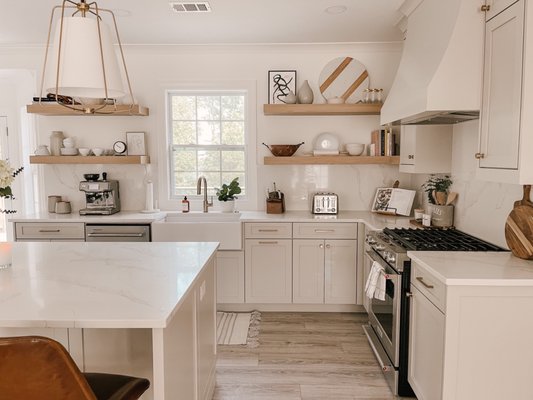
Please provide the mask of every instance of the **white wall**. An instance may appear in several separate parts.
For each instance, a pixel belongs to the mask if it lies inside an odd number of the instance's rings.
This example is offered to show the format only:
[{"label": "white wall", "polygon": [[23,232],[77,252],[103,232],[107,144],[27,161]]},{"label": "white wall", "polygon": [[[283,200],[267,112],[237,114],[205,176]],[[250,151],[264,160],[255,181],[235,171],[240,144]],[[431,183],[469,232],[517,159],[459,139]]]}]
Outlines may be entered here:
[{"label": "white wall", "polygon": [[[367,68],[371,79],[370,86],[383,88],[386,95],[391,86],[401,53],[401,44],[362,44],[278,45],[240,46],[126,46],[126,58],[134,93],[140,103],[150,107],[150,117],[37,117],[38,140],[40,144],[48,144],[51,131],[58,130],[76,138],[78,147],[99,147],[110,148],[116,140],[125,139],[126,131],[146,131],[148,140],[148,149],[152,162],[151,167],[135,166],[99,166],[67,165],[41,166],[45,177],[45,195],[62,195],[72,201],[75,210],[84,206],[84,196],[77,188],[84,172],[108,172],[109,177],[120,181],[123,210],[136,210],[144,208],[144,184],[148,177],[154,181],[156,187],[166,184],[160,179],[166,168],[161,159],[166,153],[165,110],[165,90],[196,82],[219,82],[245,81],[255,83],[257,95],[256,104],[256,141],[257,171],[255,176],[257,201],[249,209],[264,209],[264,194],[266,187],[274,182],[287,195],[287,209],[308,209],[308,194],[317,190],[327,189],[339,193],[341,209],[368,209],[377,187],[391,184],[399,178],[403,187],[409,187],[410,175],[399,176],[397,167],[387,166],[264,166],[262,159],[269,151],[259,144],[263,142],[270,144],[307,142],[298,153],[311,151],[313,139],[321,132],[332,132],[338,135],[342,142],[358,142],[369,143],[371,131],[379,126],[379,116],[299,117],[263,116],[262,107],[267,100],[267,74],[270,69],[297,69],[298,86],[308,79],[315,94],[315,102],[320,102],[317,81],[321,70],[331,59],[342,56],[351,56],[361,61]],[[41,70],[42,49],[29,48],[18,51],[11,49],[0,49],[0,68],[25,68]],[[168,208],[179,208],[178,204],[166,203]],[[199,204],[193,204],[193,209],[199,209]]]},{"label": "white wall", "polygon": [[[514,201],[522,198],[522,186],[482,181],[475,178],[476,159],[473,157],[477,150],[478,140],[478,121],[476,120],[455,125],[453,135],[452,178],[454,182],[452,190],[459,193],[455,211],[455,225],[458,229],[493,243],[507,248],[504,232],[505,223],[508,215],[512,209]],[[417,175],[413,182],[417,188],[427,179],[427,175]]]}]

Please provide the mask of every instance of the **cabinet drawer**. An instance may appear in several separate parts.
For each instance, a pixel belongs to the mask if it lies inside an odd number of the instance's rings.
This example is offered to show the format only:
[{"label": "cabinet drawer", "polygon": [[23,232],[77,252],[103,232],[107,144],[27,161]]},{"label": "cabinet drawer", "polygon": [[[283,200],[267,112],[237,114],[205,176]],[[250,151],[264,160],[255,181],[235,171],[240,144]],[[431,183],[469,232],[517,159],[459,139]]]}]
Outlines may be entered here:
[{"label": "cabinet drawer", "polygon": [[61,240],[66,239],[80,239],[84,240],[85,236],[84,227],[84,223],[15,223],[15,230],[16,240],[41,239],[46,239],[50,240],[59,239]]},{"label": "cabinet drawer", "polygon": [[432,274],[419,264],[413,262],[411,268],[411,284],[418,289],[436,306],[445,314],[446,288],[444,284],[436,279]]},{"label": "cabinet drawer", "polygon": [[293,229],[294,231],[294,238],[304,238],[343,239],[357,239],[357,223],[294,223]]},{"label": "cabinet drawer", "polygon": [[292,238],[292,223],[245,223],[245,238]]}]

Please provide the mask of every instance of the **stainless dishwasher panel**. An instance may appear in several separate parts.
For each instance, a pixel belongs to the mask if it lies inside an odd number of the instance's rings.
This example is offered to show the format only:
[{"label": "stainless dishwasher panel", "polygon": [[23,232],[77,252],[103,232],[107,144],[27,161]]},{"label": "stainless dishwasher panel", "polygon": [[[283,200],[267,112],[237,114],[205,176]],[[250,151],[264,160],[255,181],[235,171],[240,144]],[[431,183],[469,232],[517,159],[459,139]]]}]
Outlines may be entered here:
[{"label": "stainless dishwasher panel", "polygon": [[151,241],[150,230],[150,225],[134,225],[112,224],[86,224],[85,231],[85,237],[87,242],[147,242]]}]

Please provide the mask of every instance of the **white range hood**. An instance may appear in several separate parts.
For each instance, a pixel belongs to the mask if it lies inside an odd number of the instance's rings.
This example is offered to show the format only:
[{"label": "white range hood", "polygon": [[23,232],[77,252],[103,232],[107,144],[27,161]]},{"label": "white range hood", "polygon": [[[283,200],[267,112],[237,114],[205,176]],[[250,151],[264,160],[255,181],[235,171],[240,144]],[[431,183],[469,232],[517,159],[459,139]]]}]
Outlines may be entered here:
[{"label": "white range hood", "polygon": [[454,123],[479,117],[481,93],[483,50],[484,14],[479,8],[484,2],[480,0],[423,0],[409,15],[407,21],[407,35],[398,71],[393,84],[381,111],[381,124],[435,124]]}]

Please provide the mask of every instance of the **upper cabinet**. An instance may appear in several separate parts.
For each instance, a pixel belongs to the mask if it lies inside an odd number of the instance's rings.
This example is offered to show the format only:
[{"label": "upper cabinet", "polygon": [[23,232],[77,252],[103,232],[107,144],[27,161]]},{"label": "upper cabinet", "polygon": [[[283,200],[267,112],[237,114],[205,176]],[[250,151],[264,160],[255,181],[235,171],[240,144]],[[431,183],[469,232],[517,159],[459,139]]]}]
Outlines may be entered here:
[{"label": "upper cabinet", "polygon": [[491,19],[510,6],[519,0],[486,0],[485,5],[482,9],[486,12],[485,16],[486,21]]},{"label": "upper cabinet", "polygon": [[503,9],[502,11],[488,20],[485,27],[485,41],[482,104],[478,153],[473,155],[478,161],[477,175],[480,179],[517,184],[533,184],[533,160],[530,156],[530,150],[533,146],[533,115],[528,111],[533,105],[533,53],[529,48],[533,43],[533,31],[523,29],[529,21],[533,22],[533,11],[530,7],[526,15],[525,0],[513,1],[493,1],[489,11]]},{"label": "upper cabinet", "polygon": [[452,127],[449,125],[403,125],[401,128],[400,153],[400,172],[415,173],[449,173],[451,169],[452,139]]}]

